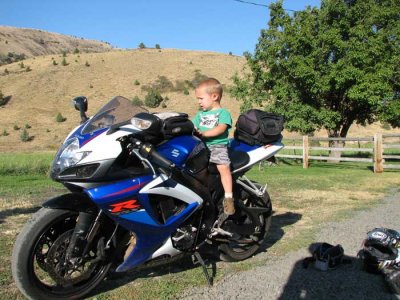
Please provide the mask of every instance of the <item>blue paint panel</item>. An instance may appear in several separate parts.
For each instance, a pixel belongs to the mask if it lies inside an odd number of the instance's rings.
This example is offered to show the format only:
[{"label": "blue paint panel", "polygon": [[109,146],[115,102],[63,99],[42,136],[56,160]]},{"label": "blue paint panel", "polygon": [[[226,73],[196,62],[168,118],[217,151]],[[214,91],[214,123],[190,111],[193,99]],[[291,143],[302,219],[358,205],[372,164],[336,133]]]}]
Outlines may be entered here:
[{"label": "blue paint panel", "polygon": [[[93,201],[108,215],[117,223],[121,225],[129,231],[134,232],[136,236],[136,246],[133,252],[129,256],[127,260],[116,269],[119,272],[125,271],[144,262],[149,259],[152,255],[171,235],[198,207],[199,203],[194,203],[190,204],[177,215],[170,217],[165,224],[161,224],[154,218],[155,212],[153,211],[147,194],[138,194],[142,187],[155,179],[150,175],[133,179],[125,180],[113,183],[105,186],[93,188],[86,191]],[[140,210],[118,215],[110,213],[110,205],[122,202],[129,199],[136,199],[141,206]]]},{"label": "blue paint panel", "polygon": [[239,151],[248,152],[256,149],[262,146],[256,145],[252,146],[245,143],[239,141],[235,139],[231,139],[230,141],[230,145],[229,146],[231,150],[235,151]]},{"label": "blue paint panel", "polygon": [[176,216],[169,218],[166,224],[151,225],[149,221],[149,216],[144,211],[140,211],[124,215],[120,223],[124,225],[132,226],[136,235],[136,246],[125,262],[118,266],[116,271],[119,272],[125,271],[131,268],[139,265],[149,259],[154,252],[164,243],[183,221],[187,219],[196,209],[198,207],[198,203],[193,203],[188,205],[185,209]]},{"label": "blue paint panel", "polygon": [[175,163],[178,167],[183,167],[189,155],[197,144],[201,142],[199,139],[193,136],[186,135],[184,136],[179,136],[167,141],[158,147],[157,146],[157,150],[161,155]]}]

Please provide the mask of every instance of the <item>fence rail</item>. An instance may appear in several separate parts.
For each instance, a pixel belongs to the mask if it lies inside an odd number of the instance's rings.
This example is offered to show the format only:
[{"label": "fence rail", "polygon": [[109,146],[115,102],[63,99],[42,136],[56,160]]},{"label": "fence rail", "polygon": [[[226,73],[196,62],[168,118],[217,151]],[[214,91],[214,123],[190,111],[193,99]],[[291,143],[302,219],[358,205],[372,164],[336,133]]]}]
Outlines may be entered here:
[{"label": "fence rail", "polygon": [[[400,160],[400,154],[394,153],[400,149],[400,134],[387,134],[383,135],[379,133],[371,137],[359,137],[337,138],[312,137],[306,136],[285,138],[283,142],[285,144],[287,140],[297,142],[301,141],[302,145],[291,145],[285,146],[285,150],[294,150],[294,154],[277,154],[276,158],[282,158],[299,159],[303,161],[303,168],[309,168],[309,160],[317,160],[343,162],[341,161],[356,162],[364,162],[373,163],[374,171],[376,173],[380,173],[387,169],[400,169],[400,164],[387,164],[385,160]],[[352,157],[347,157],[340,155],[344,152],[350,152],[348,151],[358,154],[372,154],[371,157],[363,157],[352,155]],[[311,153],[316,151],[324,151],[329,152],[330,155],[311,155]],[[343,146],[346,143],[358,143],[358,147],[353,146],[347,147]],[[341,147],[331,147],[329,144],[341,144]],[[325,143],[329,143],[327,147],[321,146],[320,142]],[[295,154],[296,150],[300,150],[302,154]],[[361,147],[361,143],[366,144],[366,147]],[[389,149],[393,153],[386,153]],[[314,143],[318,143],[318,145],[309,145]],[[394,139],[397,141],[389,141]],[[335,153],[338,155],[331,155]]]}]

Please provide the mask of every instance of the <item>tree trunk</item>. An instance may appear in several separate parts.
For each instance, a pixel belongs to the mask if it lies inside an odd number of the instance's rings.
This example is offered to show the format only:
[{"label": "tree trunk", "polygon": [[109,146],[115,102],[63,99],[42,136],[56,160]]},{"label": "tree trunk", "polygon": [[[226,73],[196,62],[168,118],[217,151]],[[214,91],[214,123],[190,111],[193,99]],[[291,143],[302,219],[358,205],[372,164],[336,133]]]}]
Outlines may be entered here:
[{"label": "tree trunk", "polygon": [[[343,124],[339,134],[339,130],[328,130],[328,137],[331,138],[345,138],[352,123],[353,122],[348,122],[344,124]],[[339,163],[340,161],[342,151],[338,150],[331,150],[330,153],[329,157],[338,158],[338,159],[330,160],[327,162],[335,163]],[[345,141],[339,141],[335,140],[337,141],[329,141],[329,147],[332,148],[344,148],[345,146]]]}]

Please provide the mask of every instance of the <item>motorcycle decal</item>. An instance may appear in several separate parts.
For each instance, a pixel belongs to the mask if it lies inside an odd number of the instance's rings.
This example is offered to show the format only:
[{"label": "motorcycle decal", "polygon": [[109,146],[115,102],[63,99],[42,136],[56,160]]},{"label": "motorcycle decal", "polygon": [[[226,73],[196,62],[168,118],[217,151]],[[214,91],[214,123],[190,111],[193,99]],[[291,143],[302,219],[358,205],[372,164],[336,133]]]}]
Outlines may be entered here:
[{"label": "motorcycle decal", "polygon": [[80,142],[80,147],[82,147],[94,139],[101,134],[107,130],[108,130],[108,128],[104,128],[104,129],[99,130],[96,132],[83,136],[77,136]]},{"label": "motorcycle decal", "polygon": [[140,208],[141,210],[141,206],[136,199],[132,199],[126,201],[109,205],[113,208],[109,211],[113,214],[116,214],[127,213],[139,210]]},{"label": "motorcycle decal", "polygon": [[140,187],[145,183],[140,183],[138,184],[137,184],[133,186],[127,188],[114,193],[103,196],[102,198],[115,196],[118,195],[124,194],[139,188]]}]

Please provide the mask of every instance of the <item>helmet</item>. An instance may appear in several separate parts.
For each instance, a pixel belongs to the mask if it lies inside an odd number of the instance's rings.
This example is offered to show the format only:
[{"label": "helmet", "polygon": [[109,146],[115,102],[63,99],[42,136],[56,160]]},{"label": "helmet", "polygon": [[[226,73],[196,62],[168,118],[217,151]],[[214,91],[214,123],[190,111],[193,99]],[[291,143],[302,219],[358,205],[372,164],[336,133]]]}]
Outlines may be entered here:
[{"label": "helmet", "polygon": [[383,228],[376,228],[367,233],[367,237],[364,241],[363,246],[359,253],[359,257],[363,260],[364,266],[366,271],[374,273],[378,273],[383,269],[389,267],[400,268],[400,254],[397,247],[400,241],[400,234],[396,231],[391,229]]}]

